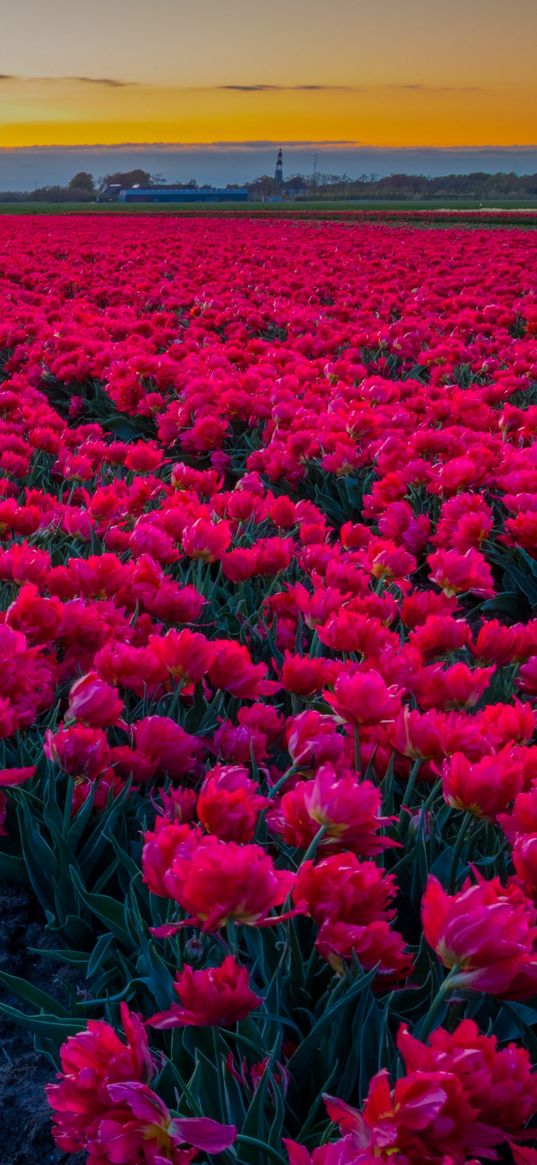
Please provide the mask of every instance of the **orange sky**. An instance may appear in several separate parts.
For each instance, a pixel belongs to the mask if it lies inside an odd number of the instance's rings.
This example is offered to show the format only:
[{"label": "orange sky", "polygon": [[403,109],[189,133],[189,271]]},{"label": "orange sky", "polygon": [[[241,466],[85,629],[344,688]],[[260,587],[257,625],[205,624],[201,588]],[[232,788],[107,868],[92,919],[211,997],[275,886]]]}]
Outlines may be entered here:
[{"label": "orange sky", "polygon": [[422,146],[533,144],[537,137],[537,90],[534,49],[537,37],[537,2],[531,0],[451,0],[446,5],[427,0],[272,0],[263,6],[256,0],[93,0],[19,0],[2,32],[0,59],[0,147],[131,142],[201,142],[253,140],[344,140],[371,145]]}]

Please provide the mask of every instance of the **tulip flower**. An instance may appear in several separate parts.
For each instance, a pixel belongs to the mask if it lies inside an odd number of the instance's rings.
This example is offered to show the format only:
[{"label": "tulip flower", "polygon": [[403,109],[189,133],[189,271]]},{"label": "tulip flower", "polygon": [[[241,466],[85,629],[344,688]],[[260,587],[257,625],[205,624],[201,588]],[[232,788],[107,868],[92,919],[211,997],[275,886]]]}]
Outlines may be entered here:
[{"label": "tulip flower", "polygon": [[365,856],[374,855],[395,844],[391,839],[379,835],[379,830],[391,820],[380,815],[381,797],[379,790],[370,781],[360,781],[353,773],[345,772],[339,774],[331,764],[325,764],[318,769],[314,780],[297,783],[293,789],[283,795],[277,806],[267,817],[270,829],[282,836],[287,844],[306,849],[321,828],[323,832],[318,849],[347,850]]},{"label": "tulip flower", "polygon": [[470,548],[463,554],[456,550],[440,550],[428,556],[427,561],[430,569],[432,581],[443,590],[448,597],[469,591],[483,598],[490,598],[495,592],[491,570],[484,556],[477,550]]},{"label": "tulip flower", "polygon": [[207,831],[224,841],[248,842],[253,840],[260,812],[271,804],[270,799],[261,795],[255,782],[248,777],[248,771],[240,766],[216,766],[206,776],[198,796],[197,811],[200,822]]},{"label": "tulip flower", "polygon": [[285,901],[294,884],[294,874],[286,870],[276,870],[270,857],[261,846],[251,844],[239,845],[234,842],[224,842],[210,836],[196,841],[187,852],[176,851],[168,874],[164,878],[168,893],[203,931],[209,932],[221,928],[229,919],[250,926],[265,925],[278,922],[282,916],[271,916],[271,910]]},{"label": "tulip flower", "polygon": [[208,671],[210,683],[216,688],[220,688],[241,699],[255,699],[261,695],[271,695],[281,687],[278,683],[265,679],[266,669],[265,664],[253,664],[247,648],[228,640],[215,640],[213,644],[214,653]]},{"label": "tulip flower", "polygon": [[361,1111],[334,1097],[323,1095],[328,1116],[339,1128],[341,1138],[314,1149],[311,1157],[302,1145],[285,1140],[290,1165],[362,1165],[429,1162],[433,1165],[445,1165],[449,1162],[472,1165],[484,1160],[496,1160],[501,1146],[509,1145],[516,1163],[532,1162],[531,1152],[516,1143],[532,1134],[523,1127],[537,1112],[537,1076],[532,1072],[528,1052],[511,1044],[499,1050],[495,1037],[482,1036],[473,1022],[466,1019],[451,1033],[440,1027],[432,1034],[428,1045],[411,1036],[406,1027],[400,1027],[396,1042],[406,1070],[391,1090],[387,1072],[380,1072],[372,1080]]},{"label": "tulip flower", "polygon": [[512,885],[504,888],[497,877],[488,882],[480,878],[474,885],[467,881],[460,892],[451,897],[447,895],[436,878],[430,875],[422,901],[422,921],[425,938],[445,967],[451,971],[449,985],[451,989],[464,988],[509,998],[523,998],[533,995],[537,990],[537,910],[523,892]]},{"label": "tulip flower", "polygon": [[504,812],[522,790],[525,783],[524,771],[520,749],[506,748],[491,756],[485,756],[473,764],[461,753],[455,753],[444,764],[442,771],[443,794],[446,802],[453,807],[466,810],[478,817],[483,817],[491,821],[496,819],[498,814]]},{"label": "tulip flower", "polygon": [[400,693],[395,686],[388,687],[377,671],[367,670],[341,674],[336,681],[333,694],[329,692],[323,693],[325,699],[332,708],[340,721],[359,726],[394,721],[400,709]]},{"label": "tulip flower", "polygon": [[103,728],[117,723],[124,709],[124,705],[113,688],[102,680],[95,672],[89,672],[73,685],[70,691],[67,712],[67,718],[71,720],[77,720],[83,725],[94,728]]},{"label": "tulip flower", "polygon": [[61,1049],[61,1071],[57,1083],[47,1086],[48,1101],[55,1113],[53,1135],[57,1145],[65,1153],[84,1151],[104,1163],[123,1165],[136,1161],[143,1165],[186,1165],[201,1151],[218,1154],[231,1146],[236,1136],[236,1129],[204,1117],[187,1118],[174,1115],[148,1083],[156,1073],[156,1065],[148,1049],[147,1038],[138,1018],[122,1004],[121,1011],[127,1046],[123,1043],[109,1025],[101,1021],[90,1021],[86,1030],[68,1039]]},{"label": "tulip flower", "polygon": [[[197,925],[207,932],[218,929],[231,919],[248,926],[271,925],[280,921],[283,916],[271,916],[271,910],[285,901],[293,886],[295,876],[291,871],[275,869],[271,858],[260,845],[221,841],[213,835],[203,836],[198,829],[159,818],[154,832],[146,832],[142,863],[144,878],[152,892],[175,900]],[[291,913],[300,913],[299,907]]]},{"label": "tulip flower", "polygon": [[250,990],[247,970],[237,963],[233,956],[226,956],[220,967],[194,971],[188,964],[177,977],[173,988],[179,997],[181,1006],[173,1005],[171,1009],[153,1016],[147,1021],[150,1026],[164,1030],[185,1026],[228,1026],[246,1017],[254,1009],[262,1004],[262,998]]},{"label": "tulip flower", "polygon": [[182,539],[182,548],[189,557],[210,563],[220,559],[227,549],[231,541],[231,530],[228,522],[220,522],[215,524],[199,518],[191,526],[187,526],[183,532]]}]

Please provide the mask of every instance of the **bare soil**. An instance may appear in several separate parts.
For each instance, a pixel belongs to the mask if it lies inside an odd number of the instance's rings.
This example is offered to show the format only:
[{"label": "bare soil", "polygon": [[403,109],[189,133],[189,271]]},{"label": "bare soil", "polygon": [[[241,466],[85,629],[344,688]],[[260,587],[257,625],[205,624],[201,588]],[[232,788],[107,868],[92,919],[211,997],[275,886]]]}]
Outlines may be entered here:
[{"label": "bare soil", "polygon": [[[56,1148],[50,1132],[50,1111],[44,1092],[45,1084],[55,1078],[55,1070],[49,1059],[34,1050],[32,1035],[0,1014],[0,1165],[83,1165],[86,1156],[65,1155]],[[0,880],[0,971],[25,978],[57,998],[62,999],[62,978],[71,973],[69,969],[59,970],[54,962],[30,951],[29,948],[44,949],[47,945],[47,937],[40,908],[29,889]],[[0,999],[25,1011],[25,1005],[10,997],[0,987]]]}]

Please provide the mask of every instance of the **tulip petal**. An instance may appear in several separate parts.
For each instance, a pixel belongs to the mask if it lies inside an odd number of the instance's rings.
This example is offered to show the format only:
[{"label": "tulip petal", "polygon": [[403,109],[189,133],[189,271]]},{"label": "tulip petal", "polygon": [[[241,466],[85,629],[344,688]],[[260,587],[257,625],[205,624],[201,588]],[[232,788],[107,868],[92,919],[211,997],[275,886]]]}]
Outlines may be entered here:
[{"label": "tulip petal", "polygon": [[179,1142],[183,1142],[210,1153],[217,1153],[225,1151],[234,1143],[238,1132],[234,1125],[225,1125],[207,1118],[201,1118],[176,1118],[171,1121],[169,1128],[170,1135],[177,1138]]}]

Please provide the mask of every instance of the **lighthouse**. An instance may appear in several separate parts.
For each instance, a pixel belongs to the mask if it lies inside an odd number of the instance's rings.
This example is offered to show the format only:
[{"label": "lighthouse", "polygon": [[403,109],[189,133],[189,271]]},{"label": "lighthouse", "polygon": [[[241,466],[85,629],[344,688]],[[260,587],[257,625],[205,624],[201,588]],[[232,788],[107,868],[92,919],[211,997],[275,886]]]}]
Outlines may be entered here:
[{"label": "lighthouse", "polygon": [[276,165],[274,177],[275,184],[279,189],[283,184],[283,162],[282,149],[280,148],[277,155]]}]

